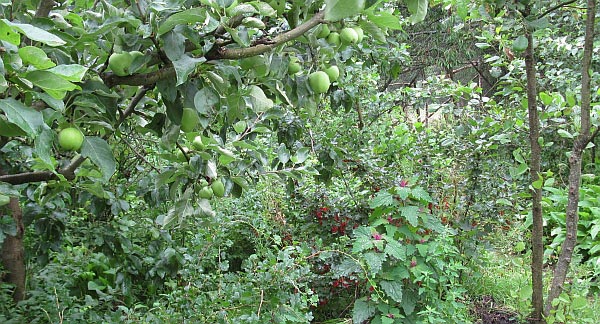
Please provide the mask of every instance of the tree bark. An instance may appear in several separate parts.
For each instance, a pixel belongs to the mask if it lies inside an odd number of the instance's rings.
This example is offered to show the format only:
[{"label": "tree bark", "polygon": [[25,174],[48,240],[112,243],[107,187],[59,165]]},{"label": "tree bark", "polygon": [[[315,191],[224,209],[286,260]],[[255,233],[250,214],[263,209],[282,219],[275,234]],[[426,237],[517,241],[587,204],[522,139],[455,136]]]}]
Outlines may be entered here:
[{"label": "tree bark", "polygon": [[8,208],[11,212],[17,230],[15,236],[8,235],[2,243],[1,256],[2,265],[7,273],[1,280],[14,285],[13,298],[15,302],[22,301],[25,297],[25,284],[26,272],[23,243],[24,227],[22,216],[22,211],[19,204],[18,198],[12,197],[11,196]]},{"label": "tree bark", "polygon": [[[533,311],[529,318],[533,323],[545,323],[542,317],[543,311],[543,216],[541,201],[542,199],[542,189],[531,186],[532,200],[532,214],[533,222],[531,243],[532,247],[531,273],[532,275],[532,305]],[[539,180],[541,168],[541,147],[538,141],[540,135],[539,126],[540,122],[537,107],[537,83],[532,31],[527,29],[526,34],[528,44],[525,54],[525,59],[527,82],[527,93],[529,128],[529,136],[531,152],[530,169],[531,183]]]},{"label": "tree bark", "polygon": [[545,306],[545,315],[549,315],[552,308],[552,301],[561,294],[567,273],[569,269],[574,249],[577,242],[577,235],[579,192],[581,181],[582,155],[587,145],[593,137],[590,134],[591,89],[590,88],[591,79],[589,71],[590,71],[594,37],[594,23],[596,11],[596,0],[587,0],[587,7],[586,30],[584,42],[584,49],[582,63],[581,111],[581,128],[579,136],[575,139],[569,161],[570,173],[569,171],[568,201],[566,211],[566,237],[562,245],[561,250],[554,272],[549,294]]}]

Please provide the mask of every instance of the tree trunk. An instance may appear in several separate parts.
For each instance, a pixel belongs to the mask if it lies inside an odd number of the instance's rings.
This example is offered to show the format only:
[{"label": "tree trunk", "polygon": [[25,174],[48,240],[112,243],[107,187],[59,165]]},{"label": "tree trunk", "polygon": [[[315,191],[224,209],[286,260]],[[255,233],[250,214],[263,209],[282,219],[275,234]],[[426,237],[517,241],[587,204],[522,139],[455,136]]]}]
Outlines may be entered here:
[{"label": "tree trunk", "polygon": [[[543,254],[544,250],[543,243],[543,218],[541,201],[542,197],[542,189],[531,186],[532,196],[532,216],[533,220],[532,237],[532,258],[531,262],[532,282],[532,305],[533,311],[530,317],[531,323],[545,323],[542,317],[543,311]],[[525,54],[525,60],[527,80],[527,94],[529,125],[529,137],[531,150],[530,175],[532,183],[538,180],[540,176],[541,164],[541,147],[538,141],[540,135],[539,126],[540,123],[537,108],[537,85],[535,61],[533,46],[533,39],[531,31],[527,29],[526,34],[528,44]]]},{"label": "tree trunk", "polygon": [[17,229],[15,237],[8,234],[2,244],[2,251],[1,259],[3,267],[7,273],[2,280],[3,281],[14,285],[13,298],[15,302],[22,301],[25,297],[25,287],[26,269],[24,259],[23,237],[24,233],[24,226],[22,216],[22,211],[20,207],[18,198],[12,197],[11,198],[8,206]]},{"label": "tree trunk", "polygon": [[581,129],[580,134],[575,140],[569,161],[570,173],[569,171],[568,201],[566,211],[566,237],[562,245],[561,252],[554,270],[552,283],[545,307],[545,314],[549,315],[552,308],[552,301],[561,294],[577,240],[578,210],[579,196],[579,192],[581,180],[582,156],[584,150],[591,139],[590,130],[591,126],[590,121],[591,97],[590,82],[591,78],[589,74],[591,63],[594,35],[594,23],[596,11],[596,0],[587,0],[587,7],[586,30],[584,44],[584,49],[582,63],[581,113]]}]

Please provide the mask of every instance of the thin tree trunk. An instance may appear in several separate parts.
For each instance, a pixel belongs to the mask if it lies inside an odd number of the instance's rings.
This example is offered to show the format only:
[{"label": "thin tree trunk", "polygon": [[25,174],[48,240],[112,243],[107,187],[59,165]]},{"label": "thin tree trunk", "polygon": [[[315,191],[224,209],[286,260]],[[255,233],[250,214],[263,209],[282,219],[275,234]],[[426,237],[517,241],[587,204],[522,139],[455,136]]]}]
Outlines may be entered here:
[{"label": "thin tree trunk", "polygon": [[591,103],[590,76],[589,72],[591,63],[594,35],[594,23],[596,11],[596,0],[587,0],[587,7],[586,31],[584,43],[584,49],[582,63],[581,113],[581,128],[580,135],[575,139],[569,162],[570,171],[569,174],[568,201],[566,211],[566,237],[562,245],[561,252],[554,270],[550,291],[545,307],[545,314],[549,315],[552,308],[552,301],[561,294],[567,273],[569,269],[574,249],[577,242],[577,234],[579,194],[581,179],[582,155],[585,148],[591,139],[590,132],[590,110]]},{"label": "thin tree trunk", "polygon": [[[531,262],[532,284],[532,305],[533,311],[530,317],[532,323],[544,323],[542,316],[543,308],[543,220],[541,200],[542,196],[542,189],[531,186],[532,196],[532,216],[533,220],[532,237],[532,258]],[[527,82],[527,94],[529,125],[529,137],[531,149],[530,174],[532,183],[538,180],[540,176],[541,164],[541,147],[538,141],[540,135],[539,126],[539,117],[537,109],[537,85],[535,61],[533,46],[533,38],[531,30],[526,30],[526,36],[528,41],[528,45],[525,54],[525,59]]]},{"label": "thin tree trunk", "polygon": [[13,294],[13,298],[15,302],[22,301],[25,297],[25,287],[26,269],[24,261],[24,251],[23,244],[24,226],[22,216],[22,211],[19,204],[18,198],[12,197],[11,198],[8,206],[17,229],[15,237],[8,235],[2,243],[1,256],[2,265],[7,273],[2,280],[15,286]]}]

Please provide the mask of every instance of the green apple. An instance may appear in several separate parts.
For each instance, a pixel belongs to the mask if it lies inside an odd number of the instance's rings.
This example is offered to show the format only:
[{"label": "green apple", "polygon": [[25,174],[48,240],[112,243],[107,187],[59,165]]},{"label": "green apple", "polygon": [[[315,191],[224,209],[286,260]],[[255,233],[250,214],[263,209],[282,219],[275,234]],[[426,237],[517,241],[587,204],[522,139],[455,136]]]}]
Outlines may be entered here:
[{"label": "green apple", "polygon": [[206,199],[210,199],[212,198],[214,193],[212,188],[208,186],[206,186],[200,190],[198,194],[200,198]]},{"label": "green apple", "polygon": [[183,110],[181,122],[181,130],[186,133],[194,130],[198,124],[200,119],[195,109],[191,108],[184,108]]},{"label": "green apple", "polygon": [[308,78],[308,81],[311,88],[314,92],[319,94],[327,92],[330,86],[330,81],[329,77],[326,72],[321,71],[318,71],[311,73]]},{"label": "green apple", "polygon": [[327,38],[327,42],[332,45],[334,46],[338,46],[341,44],[340,35],[340,34],[336,32],[331,32],[328,36]]},{"label": "green apple", "polygon": [[321,25],[320,25],[318,30],[317,31],[316,37],[320,39],[322,38],[326,38],[331,32],[328,26],[329,25],[323,24]]},{"label": "green apple", "polygon": [[288,74],[293,75],[301,71],[301,67],[300,63],[290,60],[290,61],[288,64]]},{"label": "green apple", "polygon": [[343,28],[340,32],[340,39],[342,44],[358,43],[357,42],[359,37],[357,33],[353,28],[347,27]]},{"label": "green apple", "polygon": [[192,146],[195,150],[199,151],[203,151],[205,149],[205,145],[202,140],[202,137],[200,136],[196,136],[192,142]]},{"label": "green apple", "polygon": [[124,52],[120,53],[113,53],[109,58],[108,62],[109,62],[108,66],[116,75],[121,76],[126,76],[130,74],[129,69],[133,61],[134,57],[128,52]]},{"label": "green apple", "polygon": [[72,151],[77,150],[82,146],[84,139],[84,135],[78,129],[73,127],[69,127],[64,129],[59,132],[58,137],[59,146],[63,149],[68,151]]},{"label": "green apple", "polygon": [[357,41],[358,43],[362,42],[362,41],[364,37],[364,32],[362,28],[358,26],[353,27],[353,28],[356,32],[358,36],[358,40]]},{"label": "green apple", "polygon": [[340,73],[339,69],[338,67],[334,65],[327,68],[323,71],[328,75],[330,81],[333,82],[337,81],[339,77]]},{"label": "green apple", "polygon": [[221,180],[216,180],[211,184],[211,188],[215,196],[219,197],[223,197],[225,192],[225,188],[224,185]]}]

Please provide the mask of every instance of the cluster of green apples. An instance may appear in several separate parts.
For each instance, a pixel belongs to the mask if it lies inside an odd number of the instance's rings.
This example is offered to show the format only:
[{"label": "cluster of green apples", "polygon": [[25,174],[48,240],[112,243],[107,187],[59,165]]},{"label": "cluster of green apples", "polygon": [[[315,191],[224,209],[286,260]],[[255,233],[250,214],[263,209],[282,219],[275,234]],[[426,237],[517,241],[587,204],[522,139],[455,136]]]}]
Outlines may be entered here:
[{"label": "cluster of green apples", "polygon": [[362,28],[358,26],[350,27],[345,27],[338,31],[331,31],[328,25],[323,24],[319,26],[319,28],[316,33],[316,37],[320,39],[326,39],[328,43],[336,47],[344,45],[356,44],[362,42],[364,36],[364,32]]},{"label": "cluster of green apples", "polygon": [[200,186],[200,190],[198,192],[198,196],[203,199],[211,199],[214,197],[224,197],[225,192],[225,188],[223,182],[219,179],[214,179],[210,185],[206,179],[201,179],[199,182]]},{"label": "cluster of green apples", "polygon": [[337,81],[340,75],[340,71],[338,67],[333,65],[321,70],[311,73],[308,77],[309,86],[315,93],[319,94],[326,93],[329,89],[331,83]]},{"label": "cluster of green apples", "polygon": [[127,52],[124,52],[117,53],[112,53],[109,58],[108,62],[108,66],[113,72],[115,74],[119,76],[125,76],[129,75],[133,73],[132,65],[135,60],[144,56],[144,54],[139,51],[135,51]]}]

